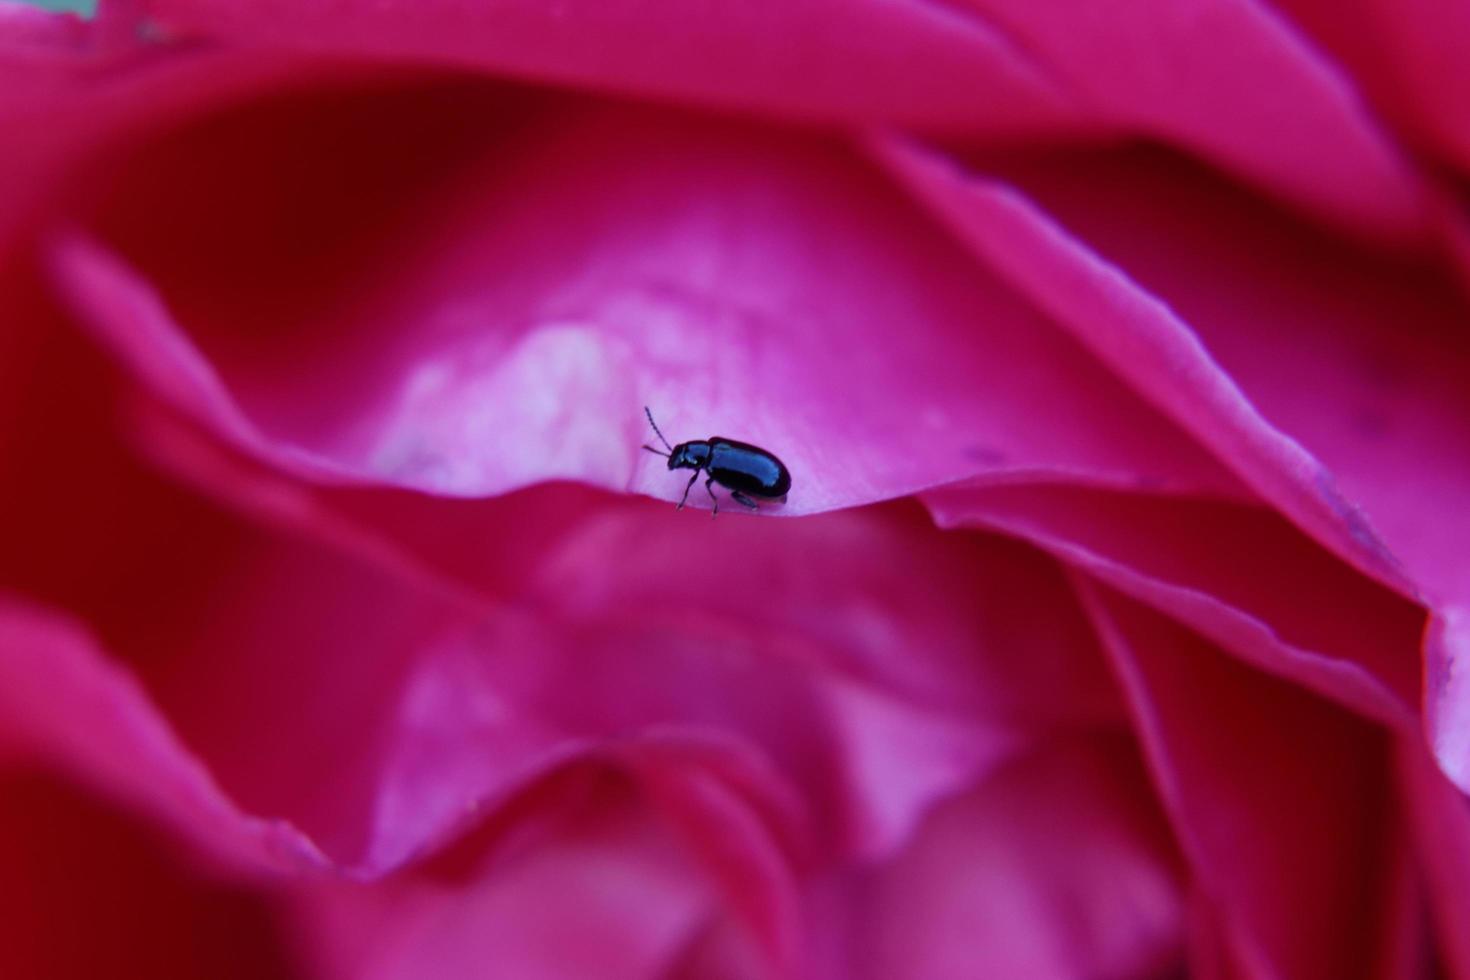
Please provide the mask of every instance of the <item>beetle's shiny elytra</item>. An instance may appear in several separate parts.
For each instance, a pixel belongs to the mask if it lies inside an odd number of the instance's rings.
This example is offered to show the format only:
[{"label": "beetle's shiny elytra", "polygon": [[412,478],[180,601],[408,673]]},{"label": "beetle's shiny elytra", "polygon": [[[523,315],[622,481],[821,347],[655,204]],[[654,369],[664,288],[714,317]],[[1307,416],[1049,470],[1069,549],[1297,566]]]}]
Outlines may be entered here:
[{"label": "beetle's shiny elytra", "polygon": [[718,512],[718,500],[711,485],[717,483],[729,490],[735,501],[753,510],[758,509],[757,499],[783,501],[791,486],[791,477],[785,465],[773,454],[754,445],[718,436],[700,441],[690,441],[671,446],[655,422],[649,408],[645,405],[645,413],[651,426],[668,452],[664,452],[645,444],[642,449],[667,457],[669,470],[685,468],[694,470],[676,509],[682,509],[694,483],[702,472],[707,472],[706,488],[712,500],[712,519]]}]

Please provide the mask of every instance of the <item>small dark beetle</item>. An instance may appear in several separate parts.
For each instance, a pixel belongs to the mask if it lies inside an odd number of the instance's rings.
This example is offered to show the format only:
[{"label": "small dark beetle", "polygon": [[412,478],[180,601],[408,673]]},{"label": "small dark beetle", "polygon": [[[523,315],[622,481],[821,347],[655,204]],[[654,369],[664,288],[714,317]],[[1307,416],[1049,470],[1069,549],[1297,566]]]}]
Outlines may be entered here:
[{"label": "small dark beetle", "polygon": [[753,445],[717,436],[701,441],[689,441],[671,447],[654,421],[650,409],[645,405],[645,413],[653,429],[668,452],[646,445],[641,448],[668,458],[668,469],[688,468],[695,470],[676,509],[682,509],[692,486],[702,471],[707,471],[706,488],[713,502],[712,519],[718,512],[718,500],[712,491],[712,483],[718,483],[728,489],[735,501],[753,510],[759,507],[754,498],[769,500],[784,500],[791,485],[791,477],[785,465],[771,453]]}]

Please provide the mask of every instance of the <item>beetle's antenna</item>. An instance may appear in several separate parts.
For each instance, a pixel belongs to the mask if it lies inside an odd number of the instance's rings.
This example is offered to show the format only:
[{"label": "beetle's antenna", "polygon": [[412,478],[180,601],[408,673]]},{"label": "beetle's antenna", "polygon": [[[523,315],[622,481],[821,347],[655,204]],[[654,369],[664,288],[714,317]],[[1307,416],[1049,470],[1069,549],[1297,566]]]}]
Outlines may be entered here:
[{"label": "beetle's antenna", "polygon": [[645,444],[641,447],[648,451],[667,458],[670,454]]},{"label": "beetle's antenna", "polygon": [[643,447],[661,455],[671,455],[673,448],[664,436],[654,420],[649,408],[645,405],[645,413],[653,429],[663,444],[669,451],[668,453],[661,453],[657,450],[647,446]]}]

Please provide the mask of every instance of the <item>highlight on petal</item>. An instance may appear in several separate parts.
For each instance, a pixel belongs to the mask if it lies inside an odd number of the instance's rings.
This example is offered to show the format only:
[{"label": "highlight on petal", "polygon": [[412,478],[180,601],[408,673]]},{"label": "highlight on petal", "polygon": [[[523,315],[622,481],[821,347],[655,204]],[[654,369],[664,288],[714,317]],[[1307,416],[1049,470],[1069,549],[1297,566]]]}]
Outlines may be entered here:
[{"label": "highlight on petal", "polygon": [[1347,976],[1383,949],[1395,910],[1386,907],[1393,891],[1382,887],[1389,872],[1391,812],[1382,792],[1388,760],[1385,732],[1296,688],[1240,665],[1199,636],[1116,593],[1078,580],[1129,699],[1153,780],[1192,871],[1221,917],[1221,935],[1239,962],[1283,976]]},{"label": "highlight on petal", "polygon": [[[1053,473],[1080,480],[1240,493],[1237,483],[1010,290],[975,269],[969,257],[843,147],[785,133],[610,106],[549,102],[519,117],[497,90],[431,82],[385,103],[367,91],[271,99],[176,132],[118,175],[91,225],[101,242],[67,238],[53,256],[62,288],[96,333],[151,386],[245,449],[307,478],[403,486],[442,495],[485,496],[552,479],[678,495],[658,461],[636,447],[648,437],[641,407],[652,405],[672,439],[726,434],[771,448],[792,467],[797,483],[783,512],[794,515],[883,499],[963,477]],[[376,161],[346,187],[320,165],[352,149]],[[383,141],[396,112],[412,118],[425,138],[410,155]],[[488,146],[483,117],[468,137],[468,103],[498,114],[503,138]],[[303,242],[300,259],[280,254],[282,238]]]},{"label": "highlight on petal", "polygon": [[1430,743],[1444,773],[1465,792],[1470,793],[1470,685],[1467,681],[1467,666],[1470,662],[1470,607],[1455,605],[1437,611],[1427,630],[1425,645],[1424,689],[1425,725]]}]

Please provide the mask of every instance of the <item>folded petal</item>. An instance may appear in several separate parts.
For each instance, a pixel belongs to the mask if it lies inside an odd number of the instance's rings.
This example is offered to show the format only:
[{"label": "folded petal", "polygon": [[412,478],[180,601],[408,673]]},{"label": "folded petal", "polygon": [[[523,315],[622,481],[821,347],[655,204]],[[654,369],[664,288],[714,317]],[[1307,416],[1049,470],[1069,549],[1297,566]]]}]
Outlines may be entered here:
[{"label": "folded petal", "polygon": [[1240,962],[1263,975],[1328,978],[1361,975],[1385,947],[1395,921],[1391,887],[1393,814],[1386,800],[1387,776],[1385,732],[1296,688],[1242,666],[1197,635],[1105,588],[1081,583],[1127,696],[1155,785],[1193,873],[1222,918],[1222,936]]},{"label": "folded petal", "polygon": [[0,601],[0,748],[0,756],[23,761],[40,760],[150,812],[222,860],[246,867],[298,870],[323,867],[326,862],[314,846],[292,826],[243,814],[218,786],[197,757],[184,746],[132,677],[105,659],[89,636],[63,617],[7,597]]},{"label": "folded petal", "polygon": [[[1164,363],[1138,378],[1187,425],[1212,399],[1200,395],[1224,384],[1250,399],[1234,420],[1200,418],[1196,432],[1239,472],[1319,540],[1382,580],[1426,597],[1447,620],[1470,594],[1470,524],[1460,503],[1470,491],[1470,457],[1454,449],[1469,439],[1470,400],[1462,380],[1470,360],[1464,295],[1443,269],[1425,259],[1370,251],[1322,235],[1173,160],[1127,152],[1087,158],[1092,179],[1084,185],[1069,178],[1078,160],[1031,161],[1004,171],[1095,251],[1084,252],[1000,184],[972,185],[953,200],[1013,213],[1032,225],[1045,252],[1013,256],[1034,274],[1037,254],[1058,258],[1072,248],[1078,261],[1117,263],[1098,287],[1134,305],[1117,309],[1117,322],[1076,307],[1072,323],[1091,335],[1134,343],[1127,360],[1134,365]],[[1469,788],[1464,698],[1447,686],[1459,641],[1427,645],[1426,717],[1441,766]],[[1187,363],[1213,382],[1191,382],[1163,353],[1194,347]],[[1310,366],[1311,384],[1301,383],[1302,366]],[[988,247],[1003,247],[1006,240],[990,235]]]},{"label": "folded petal", "polygon": [[1257,506],[1060,486],[958,487],[930,492],[923,497],[942,526],[982,527],[1019,536],[1188,626],[1258,668],[1297,682],[1350,708],[1405,730],[1418,730],[1421,686],[1420,643],[1427,619],[1424,610],[1338,561],[1276,513]]},{"label": "folded petal", "polygon": [[[890,140],[875,148],[879,157],[988,264],[1006,275],[1140,392],[1205,445],[1263,496],[1329,547],[1365,571],[1412,595],[1414,588],[1360,512],[1338,491],[1333,473],[1263,411],[1202,337],[1238,348],[1269,330],[1274,343],[1250,344],[1256,366],[1273,369],[1282,393],[1303,393],[1297,377],[1302,364],[1320,370],[1320,358],[1282,356],[1273,340],[1296,336],[1278,329],[1279,316],[1248,313],[1243,298],[1256,293],[1274,301],[1283,284],[1297,281],[1276,267],[1261,276],[1223,275],[1221,264],[1203,261],[1234,238],[1222,230],[1262,222],[1264,208],[1207,180],[1211,192],[1161,206],[1163,187],[1198,187],[1202,178],[1179,161],[1126,153],[1111,172],[1100,168],[1111,156],[1085,157],[1096,173],[1087,183],[1072,180],[1079,162],[1068,156],[1044,186],[1056,193],[1039,198],[1048,205],[1080,200],[1083,206],[1053,215],[1007,180],[963,169],[954,159]],[[1177,311],[1177,297],[1150,278],[1130,276],[1134,263],[1118,264],[1111,255],[1120,243],[1147,242],[1153,262],[1146,269],[1171,275],[1167,283],[1192,286],[1210,305],[1206,311],[1239,330],[1212,332],[1208,316],[1200,322]],[[1266,264],[1263,255],[1291,263],[1312,250],[1291,253],[1257,235],[1255,254],[1231,244],[1236,260]],[[1115,205],[1084,225],[1077,221],[1077,212],[1104,201]],[[1332,318],[1308,318],[1313,337],[1326,337]],[[1340,285],[1338,267],[1322,263],[1323,284]],[[1042,177],[1050,171],[1041,163],[1009,170]],[[1331,241],[1298,228],[1315,243]]]}]

